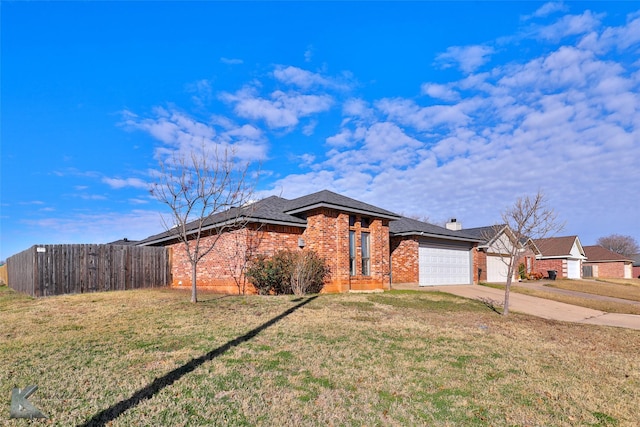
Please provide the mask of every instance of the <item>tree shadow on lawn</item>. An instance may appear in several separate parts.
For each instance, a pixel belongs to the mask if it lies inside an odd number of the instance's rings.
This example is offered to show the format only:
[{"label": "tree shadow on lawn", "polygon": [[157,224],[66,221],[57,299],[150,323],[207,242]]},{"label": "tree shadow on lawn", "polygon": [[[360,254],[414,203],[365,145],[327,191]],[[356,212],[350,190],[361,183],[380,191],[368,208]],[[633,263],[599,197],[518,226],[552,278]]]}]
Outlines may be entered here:
[{"label": "tree shadow on lawn", "polygon": [[164,389],[205,363],[214,359],[220,356],[229,350],[256,337],[259,333],[268,328],[310,302],[317,298],[317,295],[306,299],[298,298],[293,302],[302,301],[281,314],[243,335],[197,358],[195,358],[178,368],[155,380],[150,384],[134,393],[130,398],[119,402],[104,410],[95,415],[85,423],[78,425],[83,427],[104,426],[117,418],[125,412],[137,406],[143,401],[151,398]]}]

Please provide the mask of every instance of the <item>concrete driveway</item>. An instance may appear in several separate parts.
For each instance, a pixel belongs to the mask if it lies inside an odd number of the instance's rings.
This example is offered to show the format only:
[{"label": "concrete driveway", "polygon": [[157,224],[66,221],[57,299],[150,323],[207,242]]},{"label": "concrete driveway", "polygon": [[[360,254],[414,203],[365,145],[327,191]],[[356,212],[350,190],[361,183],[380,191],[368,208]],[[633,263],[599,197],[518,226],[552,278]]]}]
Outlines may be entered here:
[{"label": "concrete driveway", "polygon": [[[579,323],[619,327],[640,330],[640,315],[610,313],[526,295],[510,292],[510,311],[523,313],[547,319]],[[393,289],[408,289],[428,291],[438,291],[448,293],[466,298],[492,302],[501,306],[504,301],[504,291],[484,286],[474,285],[457,285],[421,287],[411,284],[393,285]]]}]

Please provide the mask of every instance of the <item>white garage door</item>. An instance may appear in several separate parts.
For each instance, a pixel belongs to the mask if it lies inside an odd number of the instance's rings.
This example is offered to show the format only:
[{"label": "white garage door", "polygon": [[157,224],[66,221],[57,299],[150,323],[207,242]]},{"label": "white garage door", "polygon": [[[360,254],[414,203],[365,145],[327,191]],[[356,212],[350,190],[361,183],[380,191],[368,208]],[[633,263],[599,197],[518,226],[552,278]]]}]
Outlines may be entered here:
[{"label": "white garage door", "polygon": [[419,246],[419,286],[425,286],[444,285],[467,284],[471,283],[470,253],[468,249],[461,249],[427,246]]},{"label": "white garage door", "polygon": [[578,260],[568,260],[567,263],[567,277],[570,279],[579,279],[581,278],[580,265],[580,261]]},{"label": "white garage door", "polygon": [[506,283],[507,279],[508,265],[507,267],[508,257],[503,258],[499,256],[487,256],[487,281],[491,283]]}]

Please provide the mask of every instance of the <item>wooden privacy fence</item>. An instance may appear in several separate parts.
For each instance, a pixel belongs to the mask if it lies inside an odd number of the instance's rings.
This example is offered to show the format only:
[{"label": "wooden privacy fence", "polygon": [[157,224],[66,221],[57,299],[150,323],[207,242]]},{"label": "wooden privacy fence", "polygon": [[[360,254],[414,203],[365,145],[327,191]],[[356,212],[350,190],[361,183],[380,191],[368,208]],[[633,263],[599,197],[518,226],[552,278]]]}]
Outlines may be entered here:
[{"label": "wooden privacy fence", "polygon": [[165,286],[171,284],[171,272],[168,249],[161,247],[149,247],[97,244],[70,244],[68,245],[36,245],[7,259],[8,283],[11,288],[35,297],[77,293],[147,288]]}]

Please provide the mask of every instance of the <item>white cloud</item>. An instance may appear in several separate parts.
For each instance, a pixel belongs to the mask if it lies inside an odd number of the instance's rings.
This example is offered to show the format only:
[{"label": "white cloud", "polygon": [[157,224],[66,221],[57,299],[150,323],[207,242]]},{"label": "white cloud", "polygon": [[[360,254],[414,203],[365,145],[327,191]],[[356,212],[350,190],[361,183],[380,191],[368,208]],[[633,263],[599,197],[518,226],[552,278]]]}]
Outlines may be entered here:
[{"label": "white cloud", "polygon": [[466,100],[454,105],[434,105],[423,107],[411,100],[403,99],[383,99],[376,103],[376,107],[390,119],[397,121],[404,125],[410,126],[423,131],[430,130],[442,126],[453,128],[468,123],[471,119],[467,112],[475,110],[474,100]]},{"label": "white cloud", "polygon": [[578,47],[592,50],[598,53],[602,53],[612,49],[619,51],[628,49],[636,45],[640,44],[640,17],[637,13],[629,15],[627,24],[622,26],[606,28],[602,33],[592,32],[583,38]]},{"label": "white cloud", "polygon": [[[281,178],[275,186],[294,196],[328,188],[394,211],[438,218],[456,216],[468,226],[488,225],[498,220],[499,210],[511,204],[516,197],[542,189],[570,227],[566,231],[604,229],[618,222],[621,212],[628,222],[640,207],[632,189],[640,188],[640,169],[636,164],[640,154],[640,61],[636,60],[640,34],[638,17],[630,17],[627,23],[619,27],[603,27],[599,16],[586,12],[582,15],[565,17],[531,35],[545,35],[550,43],[559,43],[524,61],[500,64],[485,73],[472,73],[486,58],[482,53],[466,65],[469,76],[444,84],[425,83],[420,90],[431,97],[424,106],[416,99],[386,98],[371,102],[363,99],[350,99],[343,104],[343,120],[340,128],[328,140],[324,161],[319,156],[312,172]],[[577,37],[573,44],[566,41],[567,36],[594,33],[590,44]],[[448,50],[451,63],[463,57],[462,50]],[[541,16],[562,8],[549,6],[538,11]],[[615,214],[607,206],[616,206]]]},{"label": "white cloud", "polygon": [[220,63],[221,62],[228,65],[238,65],[243,64],[243,60],[235,58],[231,58],[221,57],[220,59]]},{"label": "white cloud", "polygon": [[440,99],[446,101],[454,101],[459,99],[460,95],[457,91],[453,90],[450,86],[446,85],[431,83],[426,83],[421,86],[422,93],[427,95],[435,99]]},{"label": "white cloud", "polygon": [[494,52],[493,48],[489,46],[477,45],[472,46],[457,46],[449,47],[446,52],[437,55],[436,62],[443,68],[457,67],[465,73],[471,73],[489,61],[490,57]]},{"label": "white cloud", "polygon": [[555,23],[551,25],[540,27],[537,32],[539,37],[556,42],[566,37],[590,33],[592,31],[600,26],[603,15],[597,15],[587,10],[587,11],[580,15],[568,15],[561,18]]},{"label": "white cloud", "polygon": [[305,50],[304,55],[305,62],[311,62],[313,58],[314,50],[313,46],[310,46]]},{"label": "white cloud", "polygon": [[331,86],[332,82],[327,78],[315,73],[297,67],[289,66],[277,66],[273,73],[276,80],[290,85],[294,85],[304,89],[307,89],[313,86]]},{"label": "white cloud", "polygon": [[241,161],[255,161],[264,159],[266,152],[266,141],[261,130],[249,124],[241,125],[236,124],[233,120],[219,116],[212,117],[210,123],[205,123],[178,111],[158,107],[154,109],[154,115],[149,118],[141,118],[131,113],[123,114],[124,121],[120,125],[129,130],[141,130],[146,132],[156,139],[162,142],[162,146],[156,148],[156,156],[162,158],[169,157],[174,153],[188,154],[195,151],[200,151],[204,145],[206,147],[232,151]]},{"label": "white cloud", "polygon": [[198,106],[202,107],[210,103],[213,98],[211,83],[206,79],[202,79],[200,80],[186,85],[187,92],[192,93],[192,101]]},{"label": "white cloud", "polygon": [[150,184],[138,178],[113,178],[105,177],[101,180],[111,188],[118,189],[129,187],[141,189],[148,189]]},{"label": "white cloud", "polygon": [[311,120],[311,121],[302,127],[302,131],[303,135],[308,136],[314,135],[313,134],[318,124],[318,120]]},{"label": "white cloud", "polygon": [[351,74],[344,74],[339,78],[328,77],[318,73],[313,72],[292,66],[283,66],[281,65],[276,67],[273,72],[273,76],[277,81],[306,90],[313,88],[319,88],[332,89],[340,91],[347,91],[351,89],[350,81],[352,80]]},{"label": "white cloud", "polygon": [[233,94],[226,93],[222,95],[222,99],[234,105],[234,110],[237,115],[243,118],[257,120],[262,120],[271,128],[291,128],[297,125],[301,117],[306,117],[316,113],[327,111],[333,105],[334,101],[330,95],[308,95],[295,92],[284,92],[279,90],[272,92],[269,99],[261,98],[256,92],[254,88],[247,87]]},{"label": "white cloud", "polygon": [[534,12],[533,14],[525,16],[521,19],[526,20],[533,18],[539,18],[546,17],[554,13],[559,12],[566,11],[569,9],[564,2],[560,1],[561,2],[550,2],[546,3]]}]

